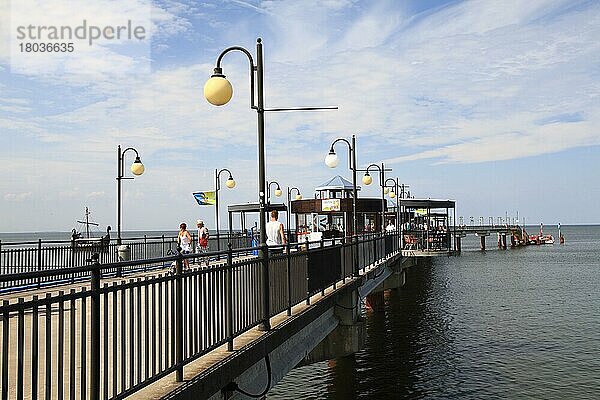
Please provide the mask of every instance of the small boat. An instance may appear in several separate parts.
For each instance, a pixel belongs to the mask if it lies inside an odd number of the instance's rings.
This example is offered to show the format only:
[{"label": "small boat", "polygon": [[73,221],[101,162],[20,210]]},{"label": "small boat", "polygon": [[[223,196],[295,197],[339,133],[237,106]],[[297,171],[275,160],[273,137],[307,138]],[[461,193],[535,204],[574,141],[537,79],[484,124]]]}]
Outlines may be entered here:
[{"label": "small boat", "polygon": [[551,234],[544,235],[543,230],[543,224],[541,224],[540,227],[540,234],[538,235],[529,235],[528,238],[528,244],[542,245],[545,244],[554,244],[555,242],[554,238]]},{"label": "small boat", "polygon": [[554,244],[555,242],[555,241],[552,235],[542,235],[544,236],[540,236],[540,244]]},{"label": "small boat", "polygon": [[72,229],[71,240],[74,248],[78,249],[94,251],[103,251],[107,250],[110,243],[110,233],[111,227],[107,226],[106,234],[101,237],[93,238],[90,234],[90,226],[98,227],[99,223],[91,222],[89,218],[91,214],[87,206],[85,209],[85,220],[77,220],[78,223],[85,225],[85,230],[86,236],[83,238],[83,232],[79,232],[75,229]]}]

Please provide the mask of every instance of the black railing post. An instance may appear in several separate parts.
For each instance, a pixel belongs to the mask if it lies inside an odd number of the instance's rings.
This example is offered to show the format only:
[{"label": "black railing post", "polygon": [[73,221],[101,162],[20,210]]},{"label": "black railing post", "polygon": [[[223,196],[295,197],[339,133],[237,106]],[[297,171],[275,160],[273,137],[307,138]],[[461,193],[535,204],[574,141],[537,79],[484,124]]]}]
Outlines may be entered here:
[{"label": "black railing post", "polygon": [[310,305],[310,300],[309,279],[309,243],[308,234],[306,237],[306,254],[305,258],[306,262],[306,305]]},{"label": "black railing post", "polygon": [[[38,238],[37,260],[37,270],[38,272],[41,271],[42,267],[42,240]],[[38,277],[38,283],[37,281],[38,287],[38,289],[41,285],[41,277]]]},{"label": "black railing post", "polygon": [[181,251],[181,247],[177,246],[177,250],[179,256],[176,262],[176,276],[175,283],[176,289],[175,308],[176,320],[175,333],[176,355],[175,353],[176,377],[176,382],[183,382],[183,349],[184,345],[183,336],[183,303],[182,288],[183,258]]},{"label": "black railing post", "polygon": [[290,245],[289,240],[286,244],[286,260],[287,268],[286,266],[287,284],[287,316],[291,316],[292,312],[291,283],[291,264],[290,249]]},{"label": "black railing post", "polygon": [[[320,248],[321,249],[325,248],[324,247],[324,240],[322,236],[321,235],[320,244],[319,242]],[[324,283],[321,291],[321,295],[324,296],[325,294],[325,286]]]},{"label": "black railing post", "polygon": [[[334,278],[333,285],[333,289],[336,290],[337,286],[337,278]],[[343,260],[342,262],[340,257],[340,266],[339,264],[340,271],[340,275],[344,274],[343,273],[342,271]],[[335,237],[333,238],[332,239],[332,246],[335,247],[336,245],[336,241]],[[340,246],[340,250],[343,250],[343,248],[344,247]],[[340,242],[341,244],[341,241]]]},{"label": "black railing post", "polygon": [[263,289],[263,297],[262,301],[263,305],[263,317],[262,330],[271,330],[270,321],[270,292],[269,261],[269,253],[268,246],[264,243],[261,248],[262,250],[262,263]]},{"label": "black railing post", "polygon": [[227,348],[228,351],[233,351],[233,282],[233,256],[232,245],[229,241],[228,246],[227,262],[226,279],[226,316],[227,314],[226,323],[226,336],[228,341]]},{"label": "black railing post", "polygon": [[346,248],[345,244],[346,242],[345,237],[341,237],[341,250],[342,256],[341,260],[342,276],[342,283],[345,284],[346,274],[346,252],[345,248]]},{"label": "black railing post", "polygon": [[91,273],[91,357],[90,400],[100,400],[100,332],[101,328],[100,323],[100,285],[101,273],[98,253],[94,253],[89,261],[93,262]]},{"label": "black railing post", "polygon": [[376,233],[372,235],[371,240],[371,245],[373,249],[373,255],[372,264],[374,264],[378,259],[378,249],[377,249],[379,242],[377,233]]},{"label": "black railing post", "polygon": [[2,306],[4,310],[3,316],[2,331],[3,332],[2,339],[2,387],[1,391],[2,399],[8,399],[9,389],[8,385],[9,377],[9,372],[8,374],[9,366],[9,325],[10,321],[9,318],[9,313],[7,310],[9,304],[9,300],[2,300]]},{"label": "black railing post", "polygon": [[[147,259],[147,236],[145,233],[144,238],[144,258]],[[144,264],[144,272],[148,271],[147,270],[147,264]]]},{"label": "black railing post", "polygon": [[355,278],[359,277],[359,272],[358,251],[358,235],[354,234],[356,235],[353,235],[353,243],[351,246],[351,250],[353,265],[353,277]]}]

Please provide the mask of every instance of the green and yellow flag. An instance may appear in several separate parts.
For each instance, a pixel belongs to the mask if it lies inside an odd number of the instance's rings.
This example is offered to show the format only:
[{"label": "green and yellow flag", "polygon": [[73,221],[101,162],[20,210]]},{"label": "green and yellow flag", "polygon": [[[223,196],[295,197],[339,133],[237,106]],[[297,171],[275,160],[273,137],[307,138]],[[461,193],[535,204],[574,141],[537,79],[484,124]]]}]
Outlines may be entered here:
[{"label": "green and yellow flag", "polygon": [[197,192],[193,193],[193,195],[197,203],[202,206],[209,205],[207,206],[215,205],[216,203],[216,195],[215,191],[206,191],[202,192]]}]

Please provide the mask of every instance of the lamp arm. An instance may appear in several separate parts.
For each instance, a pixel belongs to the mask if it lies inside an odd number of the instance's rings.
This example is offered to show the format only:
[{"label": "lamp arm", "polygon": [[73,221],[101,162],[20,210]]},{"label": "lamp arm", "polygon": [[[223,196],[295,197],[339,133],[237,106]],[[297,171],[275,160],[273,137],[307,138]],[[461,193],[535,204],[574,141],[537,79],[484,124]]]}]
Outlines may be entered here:
[{"label": "lamp arm", "polygon": [[232,177],[232,174],[230,170],[226,168],[222,168],[222,169],[218,171],[217,175],[220,176],[221,173],[224,172],[228,172],[230,177]]},{"label": "lamp arm", "polygon": [[[137,158],[139,158],[139,154],[137,150],[135,148],[131,147],[129,147],[122,151],[120,157],[120,165],[121,167],[119,173],[119,178],[123,178],[125,169],[124,167],[125,153],[130,150],[131,150],[135,152]],[[128,179],[132,179],[130,178],[125,178]]]},{"label": "lamp arm", "polygon": [[139,158],[139,154],[138,152],[135,148],[131,147],[130,147],[126,149],[122,152],[122,159],[126,158],[125,157],[125,153],[129,150],[131,150],[135,152],[137,158],[138,156]]},{"label": "lamp arm", "polygon": [[216,182],[216,189],[219,190],[220,190],[220,174],[225,171],[228,172],[230,177],[232,177],[232,174],[230,170],[226,168],[222,168],[221,170],[215,170]]},{"label": "lamp arm", "polygon": [[380,185],[384,186],[383,185],[383,183],[381,179],[381,175],[382,171],[378,164],[371,163],[364,171],[367,173],[369,173],[369,171],[372,167],[377,169],[379,171],[380,175]]},{"label": "lamp arm", "polygon": [[267,189],[267,198],[270,199],[270,189],[272,184],[276,184],[278,189],[280,187],[279,183],[275,181],[270,181],[272,182],[268,182]]},{"label": "lamp arm", "polygon": [[222,74],[221,62],[224,56],[228,53],[232,51],[240,51],[246,55],[249,59],[250,69],[249,73],[250,77],[250,86],[251,108],[253,109],[257,109],[257,107],[254,100],[255,94],[254,95],[255,89],[254,90],[255,83],[254,72],[256,71],[256,67],[253,60],[252,54],[246,49],[242,47],[238,46],[232,46],[222,51],[218,57],[216,63],[215,70],[214,68],[215,74]]},{"label": "lamp arm", "polygon": [[369,172],[369,169],[373,167],[374,168],[376,168],[380,173],[381,169],[379,166],[380,165],[374,164],[373,163],[371,164],[366,168],[366,172]]},{"label": "lamp arm", "polygon": [[349,169],[352,170],[356,167],[354,166],[353,165],[353,159],[352,155],[354,151],[354,150],[350,142],[345,138],[339,138],[335,139],[331,146],[331,150],[335,149],[334,148],[334,145],[338,142],[343,142],[347,144],[349,149]]},{"label": "lamp arm", "polygon": [[388,181],[390,181],[394,184],[394,188],[396,184],[397,186],[397,182],[393,179],[395,178],[387,178],[384,183],[385,187],[389,187],[386,185],[388,185]]}]

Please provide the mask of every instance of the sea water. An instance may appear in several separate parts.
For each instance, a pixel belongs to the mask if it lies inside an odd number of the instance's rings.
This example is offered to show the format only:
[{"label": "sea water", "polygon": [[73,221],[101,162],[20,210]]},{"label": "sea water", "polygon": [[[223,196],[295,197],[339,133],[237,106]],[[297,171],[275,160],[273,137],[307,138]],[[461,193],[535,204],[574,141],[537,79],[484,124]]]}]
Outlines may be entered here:
[{"label": "sea water", "polygon": [[[364,311],[367,327],[366,347],[356,355],[294,369],[267,395],[269,399],[600,399],[600,226],[563,226],[566,243],[498,250],[494,235],[487,238],[487,252],[479,251],[479,238],[469,237],[464,243],[462,256],[433,259],[430,266],[415,268],[409,273],[406,286],[387,295],[385,311],[377,313]],[[544,231],[558,239],[558,230],[545,227]]]}]

